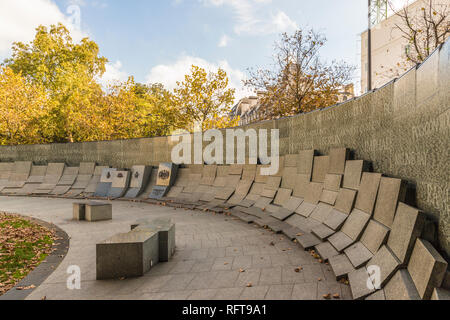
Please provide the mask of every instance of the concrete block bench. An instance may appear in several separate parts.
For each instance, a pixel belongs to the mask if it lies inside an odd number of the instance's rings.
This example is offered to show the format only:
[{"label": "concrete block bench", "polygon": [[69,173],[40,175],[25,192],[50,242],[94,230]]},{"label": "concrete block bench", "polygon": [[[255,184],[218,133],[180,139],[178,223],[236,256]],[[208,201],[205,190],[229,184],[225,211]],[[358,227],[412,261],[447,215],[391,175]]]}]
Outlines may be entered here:
[{"label": "concrete block bench", "polygon": [[96,275],[97,280],[117,279],[124,277],[137,277],[142,276],[158,263],[159,259],[159,236],[158,232],[144,231],[139,231],[135,230],[130,232],[118,234],[96,245]]},{"label": "concrete block bench", "polygon": [[77,202],[73,203],[73,219],[79,221],[86,220],[90,222],[103,221],[108,220],[112,220],[112,204],[100,202],[88,201],[86,202]]},{"label": "concrete block bench", "polygon": [[135,224],[130,227],[134,231],[140,231],[159,232],[159,262],[168,262],[175,252],[175,225],[171,219],[161,218],[159,219],[155,219],[150,221],[146,220],[139,221]]}]

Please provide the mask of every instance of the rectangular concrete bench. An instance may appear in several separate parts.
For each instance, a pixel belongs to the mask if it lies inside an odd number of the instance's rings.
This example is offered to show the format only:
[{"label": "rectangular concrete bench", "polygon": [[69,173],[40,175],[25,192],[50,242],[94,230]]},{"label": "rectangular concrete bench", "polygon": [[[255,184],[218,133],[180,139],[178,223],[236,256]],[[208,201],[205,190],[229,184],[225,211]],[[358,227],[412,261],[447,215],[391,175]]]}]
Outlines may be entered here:
[{"label": "rectangular concrete bench", "polygon": [[125,277],[137,277],[142,276],[158,263],[159,259],[159,232],[133,230],[132,232],[118,234],[96,245],[96,276],[97,280],[117,279]]},{"label": "rectangular concrete bench", "polygon": [[73,219],[80,221],[85,220],[91,222],[110,220],[112,220],[112,204],[99,202],[89,201],[84,202],[77,202],[73,203]]},{"label": "rectangular concrete bench", "polygon": [[175,225],[171,219],[162,218],[156,219],[150,221],[146,220],[139,221],[135,224],[130,227],[134,231],[140,231],[159,232],[159,262],[168,262],[173,255],[175,251]]}]

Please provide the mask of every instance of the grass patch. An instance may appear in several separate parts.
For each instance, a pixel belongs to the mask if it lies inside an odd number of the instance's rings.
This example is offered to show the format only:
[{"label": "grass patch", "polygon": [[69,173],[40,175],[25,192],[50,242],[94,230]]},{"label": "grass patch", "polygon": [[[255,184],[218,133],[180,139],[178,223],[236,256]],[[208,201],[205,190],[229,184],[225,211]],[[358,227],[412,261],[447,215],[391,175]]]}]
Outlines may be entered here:
[{"label": "grass patch", "polygon": [[15,286],[18,282],[24,278],[35,268],[52,252],[52,248],[55,238],[54,232],[30,221],[15,215],[0,213],[0,296]]}]

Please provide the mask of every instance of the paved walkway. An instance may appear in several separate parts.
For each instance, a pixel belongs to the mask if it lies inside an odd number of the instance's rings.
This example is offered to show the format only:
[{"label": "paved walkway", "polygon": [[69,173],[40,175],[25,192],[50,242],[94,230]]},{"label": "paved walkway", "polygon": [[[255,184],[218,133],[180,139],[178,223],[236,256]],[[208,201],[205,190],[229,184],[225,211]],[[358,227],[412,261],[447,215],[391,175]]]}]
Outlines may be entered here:
[{"label": "paved walkway", "polygon": [[[72,200],[59,199],[10,197],[0,197],[0,211],[31,216],[57,225],[68,233],[71,239],[68,255],[54,273],[48,277],[46,281],[30,295],[27,299],[61,299],[65,300],[80,299],[94,300],[99,299],[164,299],[189,299],[206,300],[215,299],[232,300],[289,299],[304,300],[323,299],[324,294],[339,294],[342,299],[351,299],[349,287],[335,281],[334,276],[329,266],[321,264],[285,237],[226,216],[140,203],[113,201],[113,221],[92,223],[72,221]],[[95,281],[95,244],[119,232],[128,232],[132,223],[146,217],[170,217],[176,222],[176,254],[170,262],[158,264],[143,277],[123,280]],[[68,290],[66,283],[68,277],[67,268],[72,265],[80,266],[82,274],[81,290]],[[297,267],[304,268],[301,272],[294,272]]]}]

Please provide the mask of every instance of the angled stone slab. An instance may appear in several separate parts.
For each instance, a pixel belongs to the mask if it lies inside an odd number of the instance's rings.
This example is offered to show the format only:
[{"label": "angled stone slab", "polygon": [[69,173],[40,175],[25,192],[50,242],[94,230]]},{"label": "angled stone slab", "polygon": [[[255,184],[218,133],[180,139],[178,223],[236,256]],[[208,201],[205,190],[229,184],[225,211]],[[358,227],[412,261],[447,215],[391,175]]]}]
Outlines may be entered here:
[{"label": "angled stone slab", "polygon": [[74,184],[79,172],[79,167],[65,167],[64,173],[60,179],[57,184],[59,186],[71,186]]},{"label": "angled stone slab", "polygon": [[339,211],[335,209],[333,209],[330,213],[328,217],[325,219],[324,224],[325,225],[331,229],[335,231],[338,231],[345,222],[348,217],[348,215]]},{"label": "angled stone slab", "polygon": [[308,184],[308,189],[306,193],[304,198],[305,202],[311,203],[316,205],[319,203],[321,195],[322,195],[323,187],[323,183],[318,183],[312,182]]},{"label": "angled stone slab", "polygon": [[424,214],[417,209],[400,202],[398,206],[397,211],[387,244],[392,251],[403,264],[407,264],[416,240],[422,233],[426,218]]},{"label": "angled stone slab", "polygon": [[297,214],[295,214],[291,216],[286,220],[285,221],[292,226],[298,228],[304,232],[302,233],[308,232],[308,230],[306,230],[308,226],[306,218]]},{"label": "angled stone slab", "polygon": [[235,191],[236,190],[232,187],[223,187],[225,188],[220,188],[220,190],[217,190],[214,197],[215,199],[224,200],[226,201],[227,200],[232,196]]},{"label": "angled stone slab", "polygon": [[339,192],[341,187],[343,175],[339,174],[327,174],[325,177],[324,185],[324,189],[327,190],[337,192]]},{"label": "angled stone slab", "polygon": [[446,301],[450,300],[450,291],[445,289],[439,288],[434,288],[431,300],[439,300]]},{"label": "angled stone slab", "polygon": [[390,228],[391,228],[393,223],[397,207],[398,201],[405,201],[406,189],[405,183],[403,183],[401,179],[397,179],[385,177],[382,177],[380,183],[376,204],[374,212],[374,219],[379,222]]},{"label": "angled stone slab", "polygon": [[46,174],[44,178],[43,185],[47,184],[56,185],[59,181],[63,174],[65,167],[65,163],[49,163],[47,167]]},{"label": "angled stone slab", "polygon": [[290,200],[292,193],[292,189],[289,189],[281,188],[279,189],[278,190],[276,196],[274,200],[274,204],[281,206],[285,205]]},{"label": "angled stone slab", "polygon": [[96,245],[96,258],[97,280],[116,279],[124,277],[137,277],[142,276],[158,263],[159,259],[159,236],[158,232],[139,231],[131,231],[133,232],[118,234]]},{"label": "angled stone slab", "polygon": [[297,168],[299,157],[299,155],[297,154],[288,154],[284,156],[284,163],[285,169],[288,167],[292,167]]},{"label": "angled stone slab", "polygon": [[243,172],[244,166],[245,165],[233,164],[229,166],[228,170],[228,174],[231,175],[236,175],[241,176]]},{"label": "angled stone slab", "polygon": [[376,173],[372,173],[364,172],[362,176],[361,182],[357,196],[355,204],[355,208],[367,213],[367,214],[372,215],[374,208],[377,195],[382,174]]},{"label": "angled stone slab", "polygon": [[329,205],[333,206],[335,205],[338,194],[338,192],[331,191],[327,190],[323,190],[320,200],[321,202],[329,204]]},{"label": "angled stone slab", "polygon": [[281,231],[286,228],[288,225],[288,224],[282,221],[277,220],[277,221],[272,220],[267,222],[267,226],[275,233],[279,234],[283,232]]},{"label": "angled stone slab", "polygon": [[329,156],[318,156],[314,157],[314,162],[312,176],[312,182],[322,183],[325,181],[325,177],[328,172],[329,168],[330,158]]},{"label": "angled stone slab", "polygon": [[130,171],[117,171],[113,172],[113,178],[110,190],[109,191],[107,197],[114,198],[119,198],[124,196],[130,185],[131,173]]},{"label": "angled stone slab", "polygon": [[328,260],[333,257],[339,255],[339,252],[332,246],[330,242],[326,241],[327,242],[324,242],[315,246],[315,248],[316,252],[320,255],[323,260]]},{"label": "angled stone slab", "polygon": [[354,240],[349,237],[344,233],[340,231],[327,238],[329,239],[328,240],[338,252],[341,252],[355,242]]},{"label": "angled stone slab", "polygon": [[336,201],[334,205],[334,208],[341,212],[346,214],[350,214],[353,209],[354,203],[356,196],[356,191],[354,190],[349,189],[341,188],[337,196]]},{"label": "angled stone slab", "polygon": [[321,243],[322,241],[318,238],[312,234],[308,233],[306,233],[304,234],[296,237],[297,242],[302,246],[302,248],[306,250],[315,246]]},{"label": "angled stone slab", "polygon": [[30,175],[26,182],[28,183],[26,184],[36,184],[43,183],[45,175],[47,170],[47,166],[35,166],[33,165],[31,170]]},{"label": "angled stone slab", "polygon": [[283,174],[281,186],[283,188],[290,189],[294,189],[295,187],[296,180],[297,176],[297,168],[295,167],[287,167],[283,169]]},{"label": "angled stone slab", "polygon": [[330,205],[325,203],[319,203],[313,211],[310,216],[311,218],[316,220],[321,223],[323,223],[328,217],[333,209],[334,208]]},{"label": "angled stone slab", "polygon": [[403,269],[396,272],[396,273],[392,278],[387,284],[384,289],[386,300],[421,300],[416,288],[407,270]]},{"label": "angled stone slab", "polygon": [[342,228],[341,231],[345,234],[355,242],[358,241],[368,223],[370,219],[370,215],[358,209],[354,209],[347,219]]},{"label": "angled stone slab", "polygon": [[[32,162],[30,161],[16,161],[14,164],[13,170],[10,175],[9,177],[9,181],[12,182],[26,182],[29,177],[31,170],[32,166]],[[15,185],[11,185],[12,188]]]},{"label": "angled stone slab", "polygon": [[103,170],[109,168],[105,166],[97,166],[95,169],[94,174],[90,180],[88,184],[83,193],[87,195],[93,195],[95,192],[99,183],[100,183],[101,177]]},{"label": "angled stone slab", "polygon": [[312,228],[312,234],[314,235],[323,241],[324,241],[329,237],[335,233],[335,231],[328,227],[323,224],[321,224],[317,226]]},{"label": "angled stone slab", "polygon": [[383,301],[386,300],[384,290],[382,289],[380,290],[379,290],[366,297],[365,300],[379,301]]},{"label": "angled stone slab", "polygon": [[310,176],[302,174],[297,174],[295,184],[293,192],[293,196],[304,199],[308,191],[309,186],[310,182]]},{"label": "angled stone slab", "polygon": [[256,165],[244,165],[244,168],[242,174],[242,178],[241,180],[254,182],[253,181],[255,180],[257,167]]},{"label": "angled stone slab", "polygon": [[71,186],[67,186],[61,185],[63,186],[56,186],[49,194],[53,195],[60,196],[65,194],[70,190]]},{"label": "angled stone slab", "polygon": [[92,175],[78,175],[75,182],[72,187],[72,189],[83,189],[83,190],[87,188],[92,178]]},{"label": "angled stone slab", "polygon": [[256,202],[255,201],[254,207],[265,210],[264,209],[274,200],[272,198],[268,198],[260,196]]},{"label": "angled stone slab", "polygon": [[345,171],[345,166],[346,162],[349,157],[349,150],[345,148],[338,148],[336,149],[331,149],[329,152],[329,158],[330,156],[328,173],[336,174],[340,174],[343,175]]},{"label": "angled stone slab", "polygon": [[236,175],[230,175],[225,177],[225,187],[231,187],[235,189],[236,189],[239,184],[240,180],[240,177]]},{"label": "angled stone slab", "polygon": [[297,166],[299,175],[300,174],[307,175],[309,181],[311,178],[312,172],[314,159],[314,155],[315,151],[313,150],[304,150],[299,152],[298,158],[298,162]]},{"label": "angled stone slab", "polygon": [[363,299],[373,293],[375,290],[372,285],[372,281],[368,279],[370,279],[367,269],[364,267],[353,271],[348,274],[349,282],[353,298],[353,299],[358,300]]},{"label": "angled stone slab", "polygon": [[95,162],[81,162],[79,168],[79,175],[94,175],[96,164]]},{"label": "angled stone slab", "polygon": [[110,191],[113,180],[113,173],[117,171],[117,169],[115,168],[103,168],[99,183],[97,184],[94,196],[99,197],[106,197]]},{"label": "angled stone slab", "polygon": [[363,170],[365,166],[365,164],[363,160],[348,160],[350,161],[346,161],[345,172],[344,171],[343,183],[343,187],[349,189],[358,190],[361,182],[361,178]]},{"label": "angled stone slab", "polygon": [[297,209],[295,212],[304,217],[309,217],[312,213],[316,207],[316,205],[311,203],[305,202],[303,202]]},{"label": "angled stone slab", "polygon": [[268,176],[267,179],[267,183],[266,181],[265,187],[274,190],[278,190],[281,184],[281,177],[273,176]]},{"label": "angled stone slab", "polygon": [[282,207],[276,205],[270,204],[266,206],[265,211],[270,214],[272,214],[278,212],[279,209],[282,209]]},{"label": "angled stone slab", "polygon": [[361,243],[374,255],[384,243],[385,244],[387,238],[390,231],[387,227],[380,223],[374,220],[371,220],[361,238]]},{"label": "angled stone slab", "polygon": [[287,223],[286,224],[282,229],[282,232],[288,239],[293,240],[302,233],[304,233],[303,230],[300,229]]},{"label": "angled stone slab", "polygon": [[274,199],[277,192],[277,190],[269,189],[265,187],[262,192],[261,195],[263,197]]},{"label": "angled stone slab", "polygon": [[352,264],[354,268],[358,268],[362,266],[366,263],[373,257],[373,253],[364,246],[361,242],[357,242],[349,247],[344,252]]},{"label": "angled stone slab", "polygon": [[399,259],[395,255],[387,246],[383,246],[374,256],[367,264],[368,267],[372,266],[380,268],[380,281],[381,287],[384,287],[385,285],[395,273],[399,268],[401,263]]},{"label": "angled stone slab", "polygon": [[421,298],[428,301],[431,298],[434,288],[438,288],[442,285],[448,265],[446,261],[428,241],[420,239],[417,239],[407,268],[410,275]]},{"label": "angled stone slab", "polygon": [[283,207],[288,210],[293,210],[291,211],[295,212],[303,202],[303,199],[292,196],[291,196],[287,202],[283,204]]},{"label": "angled stone slab", "polygon": [[283,208],[278,208],[278,210],[277,211],[272,213],[271,216],[279,220],[283,221],[285,220],[294,214],[294,211]]},{"label": "angled stone slab", "polygon": [[353,268],[353,267],[351,263],[345,254],[339,254],[341,255],[334,256],[329,258],[329,263],[335,275],[337,280],[347,275],[356,269]]},{"label": "angled stone slab", "polygon": [[143,165],[139,166],[136,165],[131,168],[130,181],[129,189],[123,197],[130,199],[139,197],[144,191],[149,182],[151,174],[153,169],[151,166],[147,166]]}]

